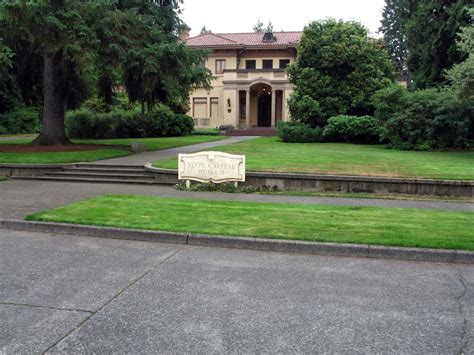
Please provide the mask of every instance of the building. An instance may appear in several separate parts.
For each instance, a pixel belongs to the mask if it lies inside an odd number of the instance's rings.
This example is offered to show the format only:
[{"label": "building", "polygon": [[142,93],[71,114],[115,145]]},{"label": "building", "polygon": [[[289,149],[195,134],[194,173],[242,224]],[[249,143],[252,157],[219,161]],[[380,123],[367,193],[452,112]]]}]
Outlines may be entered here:
[{"label": "building", "polygon": [[209,33],[185,39],[187,45],[192,48],[199,49],[208,49],[210,53],[204,65],[211,70],[215,77],[212,83],[213,88],[209,90],[198,88],[191,94],[190,110],[189,115],[194,118],[196,127],[205,128],[212,128],[224,125],[230,125],[238,129],[261,127],[274,127],[277,122],[289,120],[287,99],[293,90],[293,85],[289,82],[285,69],[296,58],[296,48],[303,32],[285,32],[263,33],[254,32],[250,33],[216,34]]}]

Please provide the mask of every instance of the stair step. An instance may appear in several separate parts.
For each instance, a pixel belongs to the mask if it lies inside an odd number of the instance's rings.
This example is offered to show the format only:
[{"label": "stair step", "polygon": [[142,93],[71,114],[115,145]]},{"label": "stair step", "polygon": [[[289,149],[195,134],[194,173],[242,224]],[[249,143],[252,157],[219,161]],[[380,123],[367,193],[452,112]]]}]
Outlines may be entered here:
[{"label": "stair step", "polygon": [[127,184],[150,185],[175,185],[175,182],[159,182],[155,180],[137,180],[115,179],[110,179],[88,178],[64,177],[42,176],[35,176],[31,177],[23,176],[12,176],[11,178],[15,180],[31,180],[54,181],[70,182],[89,183],[106,183]]},{"label": "stair step", "polygon": [[76,165],[69,167],[65,167],[69,169],[71,168],[88,169],[97,169],[128,170],[143,170],[145,166],[135,165],[116,165],[96,164],[74,164]]},{"label": "stair step", "polygon": [[154,175],[148,175],[145,171],[141,174],[136,173],[134,174],[130,174],[119,172],[116,173],[112,172],[77,172],[73,170],[58,172],[45,172],[44,176],[61,177],[61,176],[68,177],[76,177],[83,178],[81,177],[102,178],[110,178],[115,179],[115,178],[128,180],[135,179],[155,180]]},{"label": "stair step", "polygon": [[119,168],[114,169],[92,168],[87,168],[79,167],[81,168],[67,167],[63,167],[63,171],[66,172],[90,173],[107,173],[118,174],[122,173],[129,174],[134,174],[147,173],[145,169],[117,169]]}]

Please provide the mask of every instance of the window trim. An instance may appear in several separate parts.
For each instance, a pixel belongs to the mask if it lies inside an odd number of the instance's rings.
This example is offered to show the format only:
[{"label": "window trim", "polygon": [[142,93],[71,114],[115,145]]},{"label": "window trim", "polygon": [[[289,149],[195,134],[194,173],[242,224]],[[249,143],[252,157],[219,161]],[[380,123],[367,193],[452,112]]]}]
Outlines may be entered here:
[{"label": "window trim", "polygon": [[[208,101],[207,97],[193,97],[192,106],[192,114],[193,118],[197,119],[204,118],[208,118]],[[195,109],[196,101],[198,100],[202,100],[201,104],[203,104],[205,103],[206,108],[206,112],[205,117],[196,117]]]},{"label": "window trim", "polygon": [[[280,59],[279,62],[279,69],[285,69],[291,64],[291,60],[289,59]],[[286,62],[286,66],[282,66],[282,62]]]},{"label": "window trim", "polygon": [[[262,69],[266,70],[270,70],[274,69],[274,60],[272,59],[263,59],[262,62]],[[267,68],[266,66],[265,68],[265,63],[269,64],[267,63],[271,62],[271,66]]]},{"label": "window trim", "polygon": [[[246,59],[245,62],[245,69],[248,70],[252,70],[256,69],[256,62],[258,62],[254,59]],[[254,66],[253,68],[249,68],[248,64],[253,62]]]},{"label": "window trim", "polygon": [[[219,97],[210,97],[209,104],[210,102],[210,112],[209,117],[211,118],[219,118],[220,112],[220,102]],[[217,116],[215,117],[213,115],[213,102],[214,100],[217,105]]]},{"label": "window trim", "polygon": [[[215,62],[215,73],[216,75],[220,75],[224,74],[224,72],[226,68],[226,59],[216,59]],[[218,70],[218,63],[223,63],[223,64],[221,68],[219,72]]]}]

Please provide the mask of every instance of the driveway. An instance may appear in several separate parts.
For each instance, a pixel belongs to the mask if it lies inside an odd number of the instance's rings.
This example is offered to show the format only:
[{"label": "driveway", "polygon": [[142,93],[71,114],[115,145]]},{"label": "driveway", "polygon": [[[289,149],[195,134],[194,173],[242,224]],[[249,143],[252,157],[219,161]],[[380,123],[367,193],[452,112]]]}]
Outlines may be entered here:
[{"label": "driveway", "polygon": [[329,257],[323,257],[212,248],[188,247],[141,242],[89,238],[0,230],[0,354],[55,352],[70,353],[192,353],[292,353],[296,352],[452,354],[473,353],[474,285],[474,268],[470,266]]}]

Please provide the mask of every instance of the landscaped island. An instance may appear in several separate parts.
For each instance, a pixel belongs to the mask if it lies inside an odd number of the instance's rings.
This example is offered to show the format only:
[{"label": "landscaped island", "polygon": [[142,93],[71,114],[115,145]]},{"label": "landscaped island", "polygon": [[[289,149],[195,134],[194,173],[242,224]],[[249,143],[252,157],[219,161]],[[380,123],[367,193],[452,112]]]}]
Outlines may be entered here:
[{"label": "landscaped island", "polygon": [[[474,152],[430,152],[406,151],[387,149],[381,145],[363,145],[335,143],[290,144],[281,142],[278,138],[261,138],[216,148],[216,150],[234,154],[243,154],[247,156],[246,162],[248,171],[280,172],[293,173],[383,176],[406,177],[463,180],[474,180]],[[177,169],[177,159],[155,161],[154,166],[164,168]]]},{"label": "landscaped island", "polygon": [[216,201],[118,195],[107,195],[72,204],[64,207],[31,215],[26,220],[31,220],[153,230],[217,235],[327,242],[350,243],[412,247],[474,250],[474,213],[424,209],[412,209],[365,207],[351,207],[312,205]]}]

